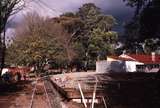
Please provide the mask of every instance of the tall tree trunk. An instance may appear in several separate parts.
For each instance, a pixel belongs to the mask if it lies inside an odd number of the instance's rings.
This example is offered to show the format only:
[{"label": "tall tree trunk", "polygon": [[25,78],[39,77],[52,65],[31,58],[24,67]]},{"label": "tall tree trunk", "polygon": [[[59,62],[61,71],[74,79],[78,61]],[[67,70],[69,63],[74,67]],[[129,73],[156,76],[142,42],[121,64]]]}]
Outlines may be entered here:
[{"label": "tall tree trunk", "polygon": [[[6,46],[5,39],[6,35],[5,24],[4,26],[4,30],[2,35],[1,33],[0,41],[1,39],[0,44],[0,64],[1,70],[4,68],[5,64],[5,56]],[[0,74],[1,76],[1,72],[0,70]]]},{"label": "tall tree trunk", "polygon": [[2,63],[2,37],[1,39],[2,35],[1,33],[0,35],[0,73],[1,75]]}]

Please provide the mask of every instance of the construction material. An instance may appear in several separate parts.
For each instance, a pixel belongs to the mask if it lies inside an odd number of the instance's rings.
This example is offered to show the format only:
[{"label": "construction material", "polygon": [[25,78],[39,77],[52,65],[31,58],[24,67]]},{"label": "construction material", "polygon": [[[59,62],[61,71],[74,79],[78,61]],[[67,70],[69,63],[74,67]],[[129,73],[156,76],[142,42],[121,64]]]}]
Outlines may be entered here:
[{"label": "construction material", "polygon": [[86,108],[87,108],[87,105],[85,100],[84,95],[82,91],[80,83],[78,83],[78,85],[81,95],[83,103],[85,107]]},{"label": "construction material", "polygon": [[96,83],[94,87],[93,96],[91,107],[92,108],[94,108],[95,96],[96,96],[97,84],[98,80],[97,77],[95,77],[96,81]]},{"label": "construction material", "polygon": [[103,96],[102,97],[102,98],[105,108],[108,108],[105,100]]}]

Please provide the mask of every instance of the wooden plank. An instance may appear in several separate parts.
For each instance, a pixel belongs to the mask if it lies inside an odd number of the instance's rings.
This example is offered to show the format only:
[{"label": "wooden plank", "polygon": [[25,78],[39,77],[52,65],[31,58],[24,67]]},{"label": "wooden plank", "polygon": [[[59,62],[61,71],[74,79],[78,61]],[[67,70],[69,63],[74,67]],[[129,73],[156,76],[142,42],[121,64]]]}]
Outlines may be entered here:
[{"label": "wooden plank", "polygon": [[82,91],[80,83],[78,83],[78,86],[81,94],[82,100],[84,104],[85,108],[87,108],[87,105],[85,100],[84,95]]}]

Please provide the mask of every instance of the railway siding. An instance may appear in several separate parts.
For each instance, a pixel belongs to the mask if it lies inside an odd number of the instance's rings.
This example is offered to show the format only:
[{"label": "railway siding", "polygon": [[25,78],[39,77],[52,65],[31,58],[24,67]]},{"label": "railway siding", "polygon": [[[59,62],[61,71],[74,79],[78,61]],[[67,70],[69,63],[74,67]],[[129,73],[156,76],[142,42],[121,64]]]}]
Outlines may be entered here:
[{"label": "railway siding", "polygon": [[[93,96],[94,86],[97,82],[96,99],[100,98],[99,103],[103,104],[104,99],[105,101],[107,106],[119,108],[120,106],[124,108],[137,108],[141,107],[146,108],[152,108],[150,107],[159,108],[160,106],[160,89],[159,82],[160,84],[159,74],[155,73],[96,73],[98,74],[91,72],[93,73],[77,73],[58,75],[52,77],[53,81],[67,92],[68,97],[72,100],[76,99],[80,99],[82,103],[82,97],[78,88],[78,83],[80,83],[85,99],[88,99],[85,101],[92,102],[92,100],[91,100]],[[98,81],[98,83],[96,80],[97,77]]]}]

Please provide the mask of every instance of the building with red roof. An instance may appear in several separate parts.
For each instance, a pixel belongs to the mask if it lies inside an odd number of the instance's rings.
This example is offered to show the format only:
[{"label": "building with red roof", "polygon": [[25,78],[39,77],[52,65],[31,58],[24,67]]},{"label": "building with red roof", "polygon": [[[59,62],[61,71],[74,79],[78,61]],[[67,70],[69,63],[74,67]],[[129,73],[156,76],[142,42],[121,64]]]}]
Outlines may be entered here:
[{"label": "building with red roof", "polygon": [[160,64],[160,55],[153,55],[155,54],[151,55],[147,55],[137,54],[129,54],[127,55],[133,58],[137,61],[141,62],[145,64]]},{"label": "building with red roof", "polygon": [[[136,54],[123,54],[119,56],[109,56],[112,58],[117,59],[115,60],[125,61],[125,64],[126,70],[130,71],[131,73],[131,71],[135,71],[135,70],[139,72],[158,72],[158,71],[160,68],[160,55],[155,55],[155,53],[152,53],[152,55]],[[129,70],[129,69],[126,68],[130,67],[133,68]]]},{"label": "building with red roof", "polygon": [[133,58],[137,61],[144,63],[143,65],[138,65],[136,66],[136,70],[139,72],[158,72],[160,69],[160,55],[155,55],[154,53],[151,55],[141,55],[137,54],[139,55],[133,54],[128,55]]},{"label": "building with red roof", "polygon": [[160,55],[155,55],[154,53],[151,55],[129,54],[123,54],[119,56],[108,56],[106,61],[97,61],[96,66],[96,71],[99,72],[158,72],[160,68]]}]

